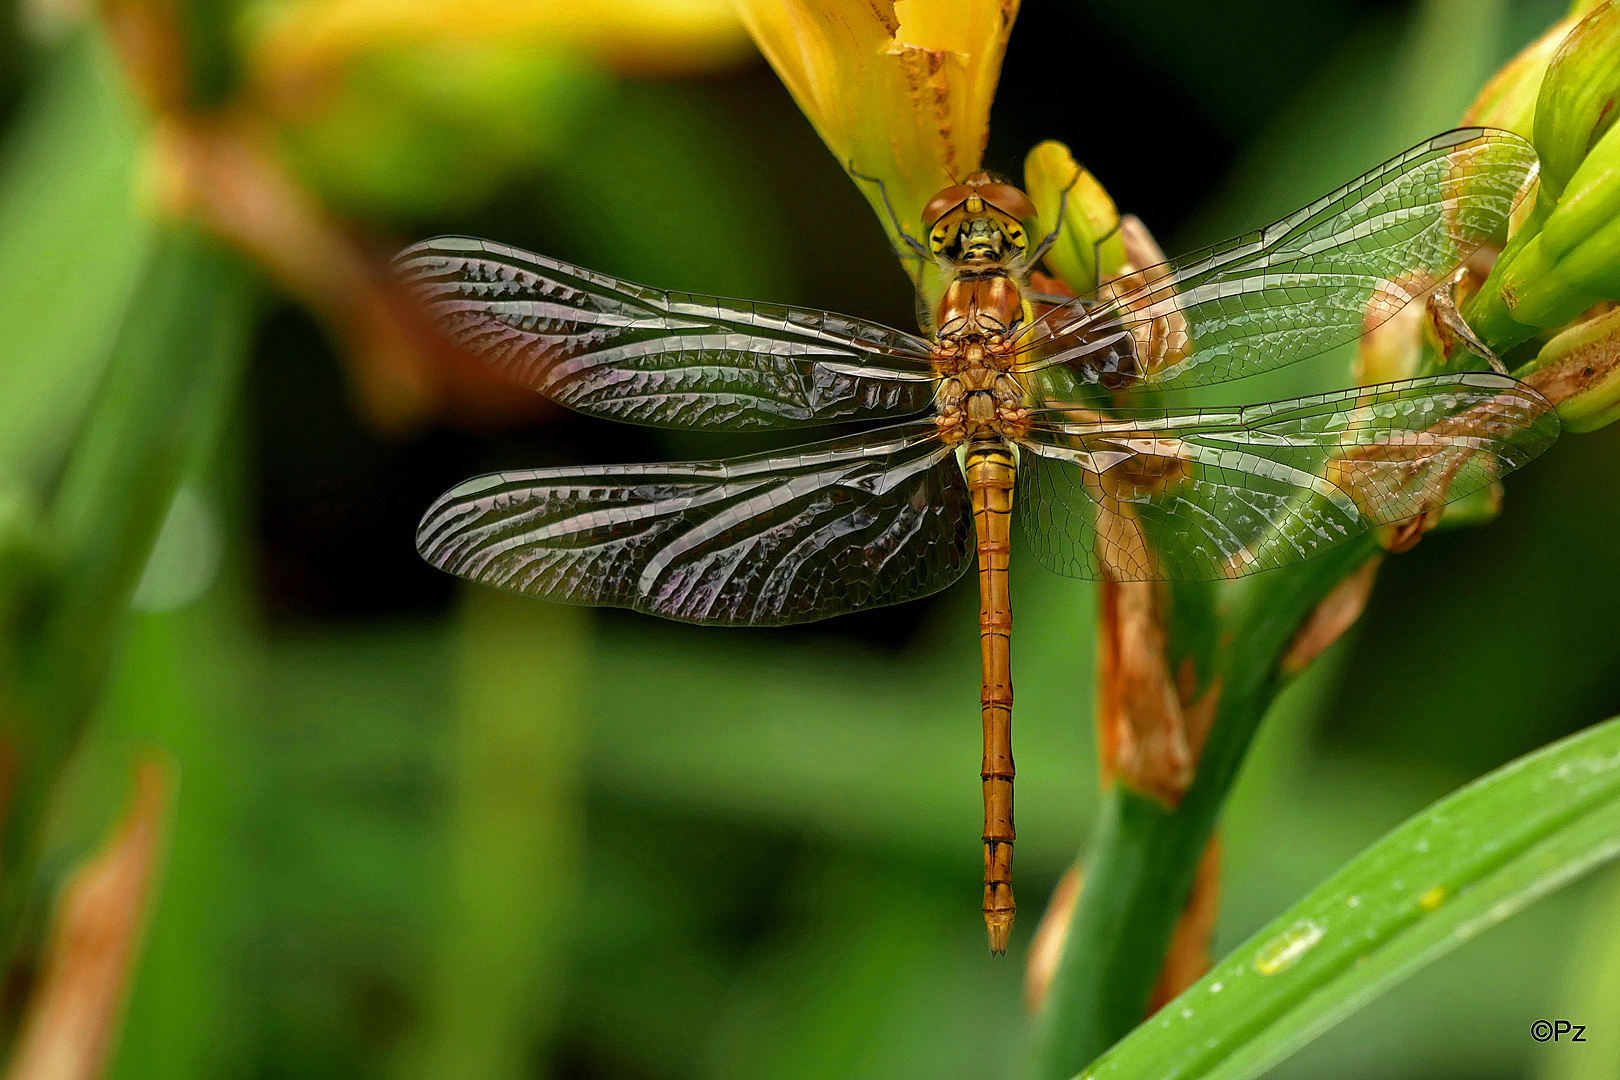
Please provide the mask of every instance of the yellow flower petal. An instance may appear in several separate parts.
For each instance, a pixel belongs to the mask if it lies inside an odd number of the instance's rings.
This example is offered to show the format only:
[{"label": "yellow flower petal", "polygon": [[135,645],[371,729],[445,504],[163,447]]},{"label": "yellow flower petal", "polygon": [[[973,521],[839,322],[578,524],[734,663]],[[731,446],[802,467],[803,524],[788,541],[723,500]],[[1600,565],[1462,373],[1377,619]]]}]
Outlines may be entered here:
[{"label": "yellow flower petal", "polygon": [[[898,248],[904,248],[899,231],[919,237],[921,210],[934,193],[979,168],[988,130],[988,118],[1007,41],[1018,7],[1018,0],[736,0],[739,13],[759,47],[840,163],[871,180],[857,181]],[[878,182],[887,193],[893,221]]]},{"label": "yellow flower petal", "polygon": [[391,47],[532,43],[590,59],[613,71],[628,74],[675,74],[704,70],[747,57],[748,39],[729,0],[280,0],[260,5],[250,21],[254,70],[260,81],[274,85],[311,77],[364,53]]}]

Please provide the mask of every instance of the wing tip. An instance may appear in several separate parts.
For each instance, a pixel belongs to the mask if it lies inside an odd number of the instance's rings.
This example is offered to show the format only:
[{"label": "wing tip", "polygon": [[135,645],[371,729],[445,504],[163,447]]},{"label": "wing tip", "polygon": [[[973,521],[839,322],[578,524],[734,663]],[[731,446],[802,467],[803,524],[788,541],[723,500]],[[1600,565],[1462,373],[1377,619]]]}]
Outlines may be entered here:
[{"label": "wing tip", "polygon": [[439,496],[430,504],[419,521],[415,537],[416,550],[422,559],[437,568],[452,573],[458,573],[452,565],[459,550],[453,539],[460,534],[454,522],[448,519],[452,511],[465,502],[482,494],[505,481],[505,474],[491,473],[470,478],[456,485]]},{"label": "wing tip", "polygon": [[1467,125],[1450,129],[1434,136],[1414,149],[1450,148],[1474,144],[1497,143],[1524,147],[1533,150],[1533,144],[1523,136],[1508,129],[1482,125]]},{"label": "wing tip", "polygon": [[420,264],[425,257],[487,253],[487,242],[478,238],[460,235],[446,234],[421,240],[404,248],[394,255],[390,263],[392,269],[397,271]]}]

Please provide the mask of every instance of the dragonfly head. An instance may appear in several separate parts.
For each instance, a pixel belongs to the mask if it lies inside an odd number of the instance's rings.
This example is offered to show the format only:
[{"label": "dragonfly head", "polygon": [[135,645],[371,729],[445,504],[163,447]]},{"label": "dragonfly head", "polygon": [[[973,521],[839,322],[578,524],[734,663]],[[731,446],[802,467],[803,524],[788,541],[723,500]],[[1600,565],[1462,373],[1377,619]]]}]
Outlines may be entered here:
[{"label": "dragonfly head", "polygon": [[978,172],[936,194],[925,207],[921,221],[928,232],[930,251],[954,265],[1007,266],[1021,260],[1028,247],[1028,231],[1024,223],[1036,218],[1035,208],[1026,194],[1013,185],[998,181],[986,172]]}]

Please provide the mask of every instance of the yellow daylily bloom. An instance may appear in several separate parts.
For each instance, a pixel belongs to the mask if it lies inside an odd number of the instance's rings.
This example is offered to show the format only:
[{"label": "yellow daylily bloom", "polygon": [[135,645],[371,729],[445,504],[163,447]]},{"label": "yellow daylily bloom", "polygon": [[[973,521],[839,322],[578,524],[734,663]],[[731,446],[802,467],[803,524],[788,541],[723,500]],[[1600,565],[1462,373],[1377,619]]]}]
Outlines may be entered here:
[{"label": "yellow daylily bloom", "polygon": [[253,10],[250,20],[255,81],[274,86],[329,70],[358,55],[382,49],[428,45],[437,47],[529,44],[589,59],[620,74],[661,75],[701,71],[748,56],[748,37],[729,0],[272,0]]},{"label": "yellow daylily bloom", "polygon": [[755,41],[840,164],[861,176],[856,179],[899,251],[906,247],[902,235],[919,237],[921,209],[937,191],[979,169],[987,136],[989,112],[1019,0],[737,0],[737,10]]},{"label": "yellow daylily bloom", "polygon": [[752,44],[729,0],[254,0],[243,20],[248,100],[281,131],[284,152],[302,178],[329,203],[355,215],[420,218],[479,203],[502,184],[568,153],[577,133],[613,86],[613,75],[672,75],[706,70],[752,57]]}]

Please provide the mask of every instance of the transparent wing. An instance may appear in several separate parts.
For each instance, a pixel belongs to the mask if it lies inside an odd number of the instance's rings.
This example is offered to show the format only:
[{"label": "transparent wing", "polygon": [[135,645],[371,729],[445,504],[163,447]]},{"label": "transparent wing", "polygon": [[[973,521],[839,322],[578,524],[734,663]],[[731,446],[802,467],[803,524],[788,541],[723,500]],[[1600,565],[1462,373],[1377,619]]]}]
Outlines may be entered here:
[{"label": "transparent wing", "polygon": [[1548,402],[1535,390],[1502,375],[1472,373],[1420,379],[1236,410],[1087,419],[1046,411],[1036,414],[1020,465],[1020,517],[1042,563],[1069,576],[1123,580],[1231,578],[1301,560],[1376,526],[1423,514],[1490,484],[1540,453],[1558,437],[1558,422]]},{"label": "transparent wing", "polygon": [[418,549],[428,562],[457,575],[518,593],[571,603],[623,607],[686,622],[731,625],[773,625],[801,622],[927,595],[953,582],[971,563],[971,515],[966,487],[952,447],[938,440],[933,423],[917,423],[780,453],[706,463],[573,467],[488,475],[465,482],[435,501],[418,528]]},{"label": "transparent wing", "polygon": [[394,260],[397,272],[422,296],[432,317],[451,338],[546,396],[580,412],[648,425],[733,430],[825,423],[848,418],[894,418],[915,414],[930,406],[935,386],[926,340],[872,323],[815,310],[704,297],[652,289],[499,244],[462,237],[441,237],[409,247]]},{"label": "transparent wing", "polygon": [[1083,378],[1115,386],[1143,383],[1180,388],[1239,378],[1283,366],[1356,340],[1446,278],[1482,244],[1505,237],[1510,213],[1539,167],[1531,144],[1507,132],[1476,128],[1450,131],[1404,153],[1334,193],[1261,230],[1107,284],[1097,294],[1054,309],[1035,321],[1020,342],[1025,371],[1065,363]]}]

